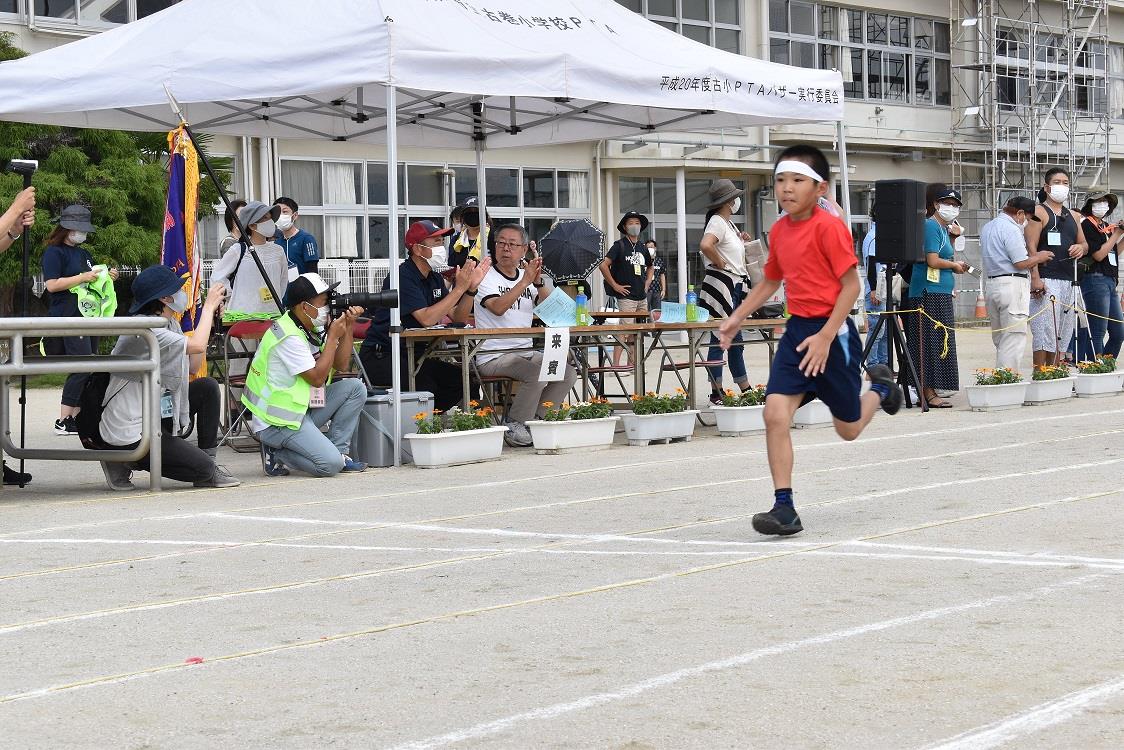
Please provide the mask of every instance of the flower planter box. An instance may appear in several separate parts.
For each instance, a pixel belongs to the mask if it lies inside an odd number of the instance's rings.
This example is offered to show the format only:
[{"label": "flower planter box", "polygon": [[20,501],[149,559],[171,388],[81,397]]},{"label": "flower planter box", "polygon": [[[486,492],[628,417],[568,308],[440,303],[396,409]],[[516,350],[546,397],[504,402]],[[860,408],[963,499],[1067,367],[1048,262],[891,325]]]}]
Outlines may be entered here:
[{"label": "flower planter box", "polygon": [[1026,390],[1023,403],[1030,405],[1038,405],[1054,401],[1072,398],[1075,379],[1074,376],[1051,380],[1032,381],[1026,384]]},{"label": "flower planter box", "polygon": [[757,433],[764,431],[765,425],[763,417],[764,405],[725,407],[727,406],[716,405],[711,408],[715,415],[717,428],[721,435],[734,437]]},{"label": "flower planter box", "polygon": [[1075,390],[1077,396],[1083,398],[1112,396],[1120,393],[1124,379],[1124,370],[1108,373],[1084,374],[1078,373],[1076,377]]},{"label": "flower planter box", "polygon": [[418,468],[438,468],[494,460],[500,457],[503,446],[503,437],[508,427],[497,426],[480,429],[457,432],[445,432],[434,434],[421,434],[413,433],[405,435],[404,439],[409,441],[414,463]]},{"label": "flower planter box", "polygon": [[687,410],[682,412],[661,414],[641,415],[629,413],[621,415],[629,445],[641,446],[656,442],[690,441],[693,435],[698,410]]},{"label": "flower planter box", "polygon": [[793,426],[802,429],[827,426],[833,424],[833,418],[829,408],[824,402],[816,399],[798,408],[793,416]]},{"label": "flower planter box", "polygon": [[535,451],[539,454],[555,454],[604,450],[609,448],[613,442],[616,423],[620,420],[616,415],[604,418],[560,421],[530,420],[526,423],[531,432]]},{"label": "flower planter box", "polygon": [[1027,382],[1019,382],[996,385],[971,385],[966,387],[967,395],[970,408],[974,411],[994,411],[1021,407],[1025,401]]}]

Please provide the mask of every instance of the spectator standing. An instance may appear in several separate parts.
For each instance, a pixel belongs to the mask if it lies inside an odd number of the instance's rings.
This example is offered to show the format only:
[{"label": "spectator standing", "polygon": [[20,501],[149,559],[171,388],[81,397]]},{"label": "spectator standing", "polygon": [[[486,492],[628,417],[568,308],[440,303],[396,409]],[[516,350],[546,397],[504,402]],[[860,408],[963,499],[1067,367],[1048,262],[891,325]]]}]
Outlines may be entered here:
[{"label": "spectator standing", "polygon": [[1124,228],[1107,222],[1107,218],[1115,212],[1118,205],[1118,196],[1106,190],[1089,195],[1080,211],[1084,217],[1081,228],[1088,245],[1087,269],[1080,282],[1084,306],[1088,313],[1089,329],[1079,329],[1079,360],[1093,360],[1097,355],[1106,354],[1118,359],[1124,337],[1124,326],[1118,289],[1119,261],[1118,245],[1124,234]]},{"label": "spectator standing", "polygon": [[240,242],[231,245],[216,264],[211,276],[210,284],[222,284],[231,290],[223,315],[223,322],[230,323],[242,320],[264,320],[279,316],[289,278],[290,265],[284,250],[272,240],[276,233],[276,219],[280,216],[281,208],[277,206],[270,207],[259,201],[251,201],[238,210],[239,221],[250,233],[250,243],[254,248],[274,288],[283,299],[275,301],[257,265]]},{"label": "spectator standing", "polygon": [[954,260],[954,250],[947,227],[958,217],[962,201],[960,193],[941,183],[933,183],[927,188],[927,216],[923,244],[925,260],[915,264],[912,272],[909,295],[924,311],[925,315],[915,315],[919,334],[909,339],[911,355],[920,375],[923,386],[922,396],[930,408],[951,408],[952,404],[942,399],[936,391],[959,391],[955,333],[955,315],[953,305],[954,274],[967,272],[968,264]]},{"label": "spectator standing", "polygon": [[[160,348],[160,385],[163,390],[161,444],[161,475],[166,478],[191,483],[195,486],[220,488],[237,486],[241,483],[215,462],[215,445],[205,445],[204,434],[212,436],[217,433],[220,392],[217,383],[208,377],[197,380],[198,385],[189,385],[189,357],[205,352],[212,318],[224,298],[224,287],[211,285],[196,334],[188,338],[181,331],[176,317],[187,308],[188,299],[183,278],[170,268],[160,265],[144,269],[132,283],[134,301],[129,311],[131,315],[158,315],[167,319],[168,326],[153,330]],[[143,377],[137,373],[115,373],[110,376],[104,397],[99,429],[99,439],[93,448],[131,451],[139,445],[142,429]],[[116,491],[132,491],[136,489],[131,480],[132,467],[149,470],[149,459],[147,455],[134,465],[116,462],[101,462],[108,486]],[[207,399],[212,402],[199,417],[199,446],[194,446],[179,436],[188,424],[193,387],[196,401]],[[115,344],[112,354],[144,357],[148,349],[142,338],[135,335],[122,335]]]},{"label": "spectator standing", "polygon": [[1041,251],[1029,255],[1026,244],[1025,229],[1029,221],[1041,221],[1035,212],[1036,204],[1032,199],[1020,196],[1009,199],[1000,214],[981,228],[980,235],[981,263],[984,276],[986,306],[996,352],[996,367],[1019,371],[1026,344],[1030,297],[1030,269],[1053,258],[1052,253]]},{"label": "spectator standing", "polygon": [[236,212],[246,205],[246,201],[241,199],[233,199],[224,212],[224,223],[227,229],[227,235],[220,241],[219,248],[219,252],[220,258],[235,244],[237,243],[241,235],[235,224],[234,220]]},{"label": "spectator standing", "polygon": [[273,240],[284,249],[290,266],[295,267],[297,274],[318,273],[318,265],[320,254],[317,241],[313,235],[299,226],[299,206],[292,198],[280,197],[275,200],[273,205],[280,208],[280,213],[276,220],[278,234]]},{"label": "spectator standing", "polygon": [[[864,307],[867,314],[867,333],[868,339],[876,326],[881,315],[887,308],[887,298],[892,292],[886,289],[886,265],[875,261],[876,243],[876,206],[872,206],[869,230],[863,240],[862,251],[866,274],[866,294],[864,300]],[[888,363],[887,326],[883,324],[870,350],[867,360],[868,365]]]},{"label": "spectator standing", "polygon": [[363,308],[352,307],[334,320],[329,319],[328,295],[336,285],[328,286],[317,273],[301,274],[291,285],[287,312],[272,322],[253,360],[242,401],[252,413],[251,429],[260,441],[263,468],[267,476],[287,476],[289,465],[317,477],[329,477],[342,472],[363,472],[367,465],[348,456],[351,443],[367,394],[361,378],[333,379],[333,373],[348,369],[353,353],[353,325]]},{"label": "spectator standing", "polygon": [[[1067,306],[1072,304],[1077,260],[1088,252],[1082,228],[1083,216],[1065,205],[1070,195],[1070,174],[1062,167],[1053,167],[1044,174],[1044,185],[1036,212],[1039,222],[1029,224],[1024,231],[1028,250],[1033,253],[1043,250],[1052,252],[1053,260],[1031,268],[1031,300],[1030,307],[1033,360],[1034,365],[1059,364],[1074,333],[1076,314]],[[1039,315],[1050,304],[1054,309]]]},{"label": "spectator standing", "polygon": [[[542,260],[538,257],[521,266],[530,241],[525,229],[521,225],[509,224],[497,228],[493,264],[481,282],[474,303],[475,324],[481,328],[528,328],[532,326],[534,305],[546,297],[541,278]],[[556,381],[539,381],[543,357],[542,352],[533,349],[530,336],[506,339],[489,339],[482,343],[475,358],[481,375],[509,377],[518,382],[517,393],[506,415],[505,424],[509,427],[504,440],[513,447],[529,447],[533,441],[525,422],[543,412],[542,401],[564,402],[576,379],[576,372],[568,364],[563,379]],[[501,353],[489,353],[496,350],[506,350]]]},{"label": "spectator standing", "polygon": [[660,311],[667,292],[667,282],[665,262],[658,254],[658,243],[650,238],[646,243],[652,262],[653,274],[651,283],[647,291],[647,304],[653,320],[658,320]]},{"label": "spectator standing", "polygon": [[[622,218],[617,226],[620,237],[610,248],[600,267],[605,283],[606,294],[616,300],[619,311],[629,313],[647,313],[647,291],[653,280],[654,272],[651,255],[639,238],[649,225],[649,218],[635,211],[629,211]],[[621,337],[622,346],[613,348],[613,364],[619,366],[624,352],[631,342],[633,337]]]},{"label": "spectator standing", "polygon": [[[423,220],[410,225],[404,239],[409,257],[399,265],[399,311],[402,329],[424,328],[442,324],[447,317],[458,323],[465,324],[473,308],[473,299],[478,293],[480,283],[491,267],[491,258],[487,257],[479,264],[469,258],[457,271],[452,287],[448,288],[436,269],[446,267],[446,250],[443,239],[451,230],[439,227],[431,221]],[[359,355],[364,368],[373,385],[390,388],[392,383],[392,362],[389,309],[379,307],[373,313],[371,322]],[[444,411],[461,402],[463,393],[460,368],[454,364],[429,357],[421,365],[415,377],[416,389],[433,393],[435,408]],[[401,356],[401,380],[404,390],[409,384],[408,359],[404,347]],[[419,358],[425,350],[426,343],[415,343],[415,352]],[[383,289],[389,289],[389,276],[384,280]]]},{"label": "spectator standing", "polygon": [[[710,203],[700,250],[704,256],[705,275],[699,290],[699,305],[707,310],[712,319],[727,319],[745,298],[750,287],[745,260],[745,242],[751,238],[747,233],[739,230],[731,218],[740,213],[744,190],[738,188],[728,178],[712,181],[709,192]],[[746,390],[749,386],[745,365],[742,334],[739,329],[726,353],[730,374],[740,389]],[[722,397],[723,366],[719,365],[708,369],[712,390],[710,400],[712,404],[720,404]],[[722,353],[717,337],[712,333],[708,359],[713,360],[721,359]]]},{"label": "spectator standing", "polygon": [[[456,268],[462,267],[469,258],[479,263],[487,255],[490,248],[492,219],[486,212],[484,226],[481,226],[478,199],[474,196],[468,198],[461,206],[460,220],[463,228],[452,238],[447,265]],[[443,271],[445,267],[440,267],[438,271]]]},{"label": "spectator standing", "polygon": [[[47,238],[42,260],[43,276],[51,299],[48,317],[80,317],[78,298],[71,290],[97,279],[92,256],[83,245],[89,235],[95,231],[88,208],[78,205],[70,205],[63,209],[57,221],[57,226]],[[77,425],[74,418],[80,411],[79,399],[84,385],[89,377],[88,373],[73,373],[68,376],[63,387],[59,418],[54,425],[55,433],[60,436],[77,435]],[[47,338],[44,342],[45,353],[54,356],[90,356],[98,351],[98,338],[90,336]],[[113,280],[117,278],[117,269],[113,268],[109,272]]]}]

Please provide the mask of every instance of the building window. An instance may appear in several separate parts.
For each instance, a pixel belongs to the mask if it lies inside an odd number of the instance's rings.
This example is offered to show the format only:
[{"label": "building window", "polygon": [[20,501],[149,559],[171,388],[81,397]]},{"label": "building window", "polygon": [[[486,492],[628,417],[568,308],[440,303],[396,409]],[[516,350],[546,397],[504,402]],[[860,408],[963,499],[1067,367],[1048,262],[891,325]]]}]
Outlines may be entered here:
[{"label": "building window", "polygon": [[1108,103],[1110,117],[1115,120],[1124,121],[1124,45],[1111,44],[1108,49]]},{"label": "building window", "polygon": [[[385,162],[324,161],[298,158],[281,158],[281,192],[299,202],[302,225],[319,239],[323,257],[389,259],[387,166]],[[589,172],[548,168],[486,167],[487,211],[495,222],[515,222],[525,225],[533,238],[540,239],[558,219],[566,218],[589,218]],[[404,163],[397,166],[397,184],[399,211],[399,242],[410,222],[427,219],[445,227],[452,206],[478,194],[475,166],[437,163]]]},{"label": "building window", "polygon": [[696,41],[727,51],[741,54],[740,0],[616,0],[623,6],[670,30]]},{"label": "building window", "polygon": [[948,23],[935,19],[883,12],[870,12],[803,0],[769,0],[771,61],[804,67],[840,70],[843,76],[845,97],[849,99],[946,106],[951,104],[950,32]]},{"label": "building window", "polygon": [[[1080,51],[1074,56],[1072,81],[1065,51],[1065,39],[1059,35],[1043,32],[1031,32],[1024,28],[1005,27],[997,29],[995,47],[997,77],[995,95],[1001,110],[1010,112],[1019,107],[1057,107],[1060,111],[1073,110],[1082,115],[1103,115],[1118,104],[1109,104],[1112,98],[1114,53],[1119,55],[1123,47],[1086,40]],[[1117,76],[1124,77],[1124,70],[1117,68]],[[1110,112],[1112,118],[1119,118],[1118,114]],[[1032,79],[1034,84],[1033,101],[1031,87]],[[1031,61],[1031,48],[1036,51]],[[1038,35],[1032,41],[1031,33]]]},{"label": "building window", "polygon": [[[50,22],[74,24],[79,27],[96,30],[144,18],[174,5],[181,0],[29,0],[27,6],[36,21],[42,20]],[[20,0],[0,0],[0,13],[19,13]]]}]

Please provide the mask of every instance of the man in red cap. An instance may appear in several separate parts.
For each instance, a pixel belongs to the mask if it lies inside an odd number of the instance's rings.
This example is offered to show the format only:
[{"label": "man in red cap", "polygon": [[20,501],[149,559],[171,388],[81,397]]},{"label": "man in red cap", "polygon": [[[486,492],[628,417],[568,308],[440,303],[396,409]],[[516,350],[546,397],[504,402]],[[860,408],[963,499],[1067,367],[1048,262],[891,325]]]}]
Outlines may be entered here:
[{"label": "man in red cap", "polygon": [[[409,256],[399,267],[399,310],[402,329],[423,328],[440,324],[447,317],[458,323],[466,322],[473,308],[473,301],[480,283],[491,267],[491,259],[486,257],[481,263],[469,258],[457,271],[451,289],[434,269],[446,266],[447,254],[443,239],[452,230],[439,227],[432,221],[424,220],[412,223],[405,234],[405,243]],[[360,351],[360,358],[372,385],[389,388],[392,382],[390,326],[390,311],[384,307],[374,310],[372,322]],[[433,392],[435,408],[444,411],[460,402],[462,398],[460,368],[454,364],[430,358],[423,362],[415,378],[417,390]],[[407,356],[402,352],[402,384],[408,383]],[[419,358],[425,347],[425,343],[414,345]],[[383,285],[383,290],[389,289],[389,275]]]}]

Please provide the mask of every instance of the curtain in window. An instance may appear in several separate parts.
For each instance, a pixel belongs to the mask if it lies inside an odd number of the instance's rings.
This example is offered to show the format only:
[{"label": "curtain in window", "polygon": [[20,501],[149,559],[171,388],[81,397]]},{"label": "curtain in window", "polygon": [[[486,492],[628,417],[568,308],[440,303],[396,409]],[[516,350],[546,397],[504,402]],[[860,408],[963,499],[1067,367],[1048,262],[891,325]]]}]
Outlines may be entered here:
[{"label": "curtain in window", "polygon": [[569,208],[589,208],[589,180],[586,172],[571,172],[567,174],[567,185],[569,193]]},{"label": "curtain in window", "polygon": [[[353,258],[359,256],[359,250],[355,217],[324,216],[324,257],[344,257]],[[357,167],[353,164],[324,162],[324,205],[354,205],[357,201],[355,183],[355,171]]]},{"label": "curtain in window", "polygon": [[[849,49],[843,48],[840,55],[841,59],[841,72],[844,82],[854,82],[856,79],[854,73],[853,59]],[[838,11],[838,29],[848,29],[848,18],[846,9],[840,8]]]},{"label": "curtain in window", "polygon": [[[1119,119],[1124,116],[1124,78],[1110,77],[1108,81],[1109,87],[1109,96],[1112,118]],[[1115,75],[1121,75],[1124,71],[1124,46],[1109,45],[1109,60],[1108,70]]]}]

